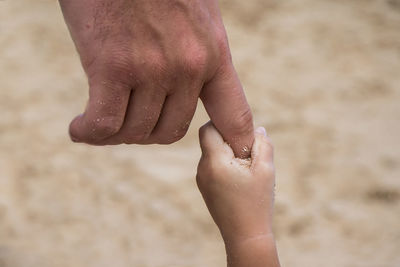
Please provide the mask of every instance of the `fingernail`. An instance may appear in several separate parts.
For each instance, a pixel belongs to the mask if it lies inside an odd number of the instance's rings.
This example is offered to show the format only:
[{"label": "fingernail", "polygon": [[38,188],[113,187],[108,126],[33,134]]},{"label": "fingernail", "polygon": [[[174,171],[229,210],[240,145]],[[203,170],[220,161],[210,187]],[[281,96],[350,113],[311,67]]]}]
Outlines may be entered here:
[{"label": "fingernail", "polygon": [[267,135],[266,131],[264,127],[259,127],[254,131],[257,133],[262,135],[267,136]]}]

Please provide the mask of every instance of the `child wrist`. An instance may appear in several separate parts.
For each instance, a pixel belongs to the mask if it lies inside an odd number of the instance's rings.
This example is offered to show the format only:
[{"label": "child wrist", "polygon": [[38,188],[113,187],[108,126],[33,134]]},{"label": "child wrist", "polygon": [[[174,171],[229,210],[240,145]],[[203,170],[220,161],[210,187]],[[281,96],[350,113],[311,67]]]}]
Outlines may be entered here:
[{"label": "child wrist", "polygon": [[275,242],[275,239],[272,230],[267,229],[264,231],[259,231],[256,233],[240,233],[236,232],[229,234],[224,233],[223,232],[222,237],[226,246],[243,246],[247,244],[263,242]]},{"label": "child wrist", "polygon": [[[264,262],[278,262],[277,250],[274,235],[271,233],[252,237],[246,239],[234,240],[229,241],[225,243],[226,252],[228,260],[231,264],[228,266],[242,266],[244,265],[235,263],[240,263],[247,262],[252,259],[257,259]],[[268,266],[279,266],[279,262],[278,264],[265,265]]]}]

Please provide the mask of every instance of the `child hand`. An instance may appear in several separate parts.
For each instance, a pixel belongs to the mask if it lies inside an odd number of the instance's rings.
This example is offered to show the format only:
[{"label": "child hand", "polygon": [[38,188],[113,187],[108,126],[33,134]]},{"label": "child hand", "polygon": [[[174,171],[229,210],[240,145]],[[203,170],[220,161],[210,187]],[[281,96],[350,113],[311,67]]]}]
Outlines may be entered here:
[{"label": "child hand", "polygon": [[[255,133],[255,139],[251,153],[251,159],[245,160],[236,158],[231,148],[222,138],[211,122],[200,128],[200,141],[202,152],[202,156],[198,166],[197,175],[197,183],[210,212],[221,233],[227,248],[228,260],[232,260],[230,266],[279,266],[272,231],[272,218],[274,198],[275,176],[273,161],[273,148],[270,140],[266,135],[265,128],[258,128]],[[272,256],[264,261],[261,259],[266,252],[271,252]],[[260,249],[257,255],[257,249],[249,248],[253,246]],[[254,264],[250,264],[246,257],[250,259]]]}]

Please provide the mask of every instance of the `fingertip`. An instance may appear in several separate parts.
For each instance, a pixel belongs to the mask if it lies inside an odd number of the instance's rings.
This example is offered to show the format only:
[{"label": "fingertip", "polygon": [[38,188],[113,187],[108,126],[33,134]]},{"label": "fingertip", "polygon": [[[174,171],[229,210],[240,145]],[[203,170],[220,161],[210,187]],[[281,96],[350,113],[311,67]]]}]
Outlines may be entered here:
[{"label": "fingertip", "polygon": [[207,130],[208,132],[208,126],[209,128],[212,124],[212,122],[210,121],[206,123],[199,128],[199,137],[200,145],[203,145],[204,144],[204,140],[206,135]]},{"label": "fingertip", "polygon": [[211,121],[209,121],[199,129],[199,136],[200,144],[203,155],[209,155],[228,154],[233,157],[233,152],[231,148],[227,145],[220,134]]},{"label": "fingertip", "polygon": [[267,135],[266,129],[263,127],[258,127],[255,131],[256,133],[262,135],[266,137]]},{"label": "fingertip", "polygon": [[266,162],[273,161],[273,146],[271,140],[267,135],[267,133],[264,127],[258,127],[255,131],[255,140],[252,148],[251,155],[253,162],[257,162],[260,160]]},{"label": "fingertip", "polygon": [[215,127],[211,121],[207,122],[207,123],[200,127],[199,131],[199,135],[200,145],[203,151],[203,152],[207,150],[211,149],[211,147],[217,143],[218,143],[218,140],[219,134],[215,128]]},{"label": "fingertip", "polygon": [[265,143],[266,143],[270,146],[272,146],[272,141],[265,128],[261,126],[262,127],[259,127],[254,131],[255,135],[255,139],[259,139]]},{"label": "fingertip", "polygon": [[80,137],[79,128],[80,128],[79,126],[83,117],[83,114],[79,114],[81,115],[76,116],[71,122],[69,126],[69,134],[71,141],[77,143],[82,142]]}]

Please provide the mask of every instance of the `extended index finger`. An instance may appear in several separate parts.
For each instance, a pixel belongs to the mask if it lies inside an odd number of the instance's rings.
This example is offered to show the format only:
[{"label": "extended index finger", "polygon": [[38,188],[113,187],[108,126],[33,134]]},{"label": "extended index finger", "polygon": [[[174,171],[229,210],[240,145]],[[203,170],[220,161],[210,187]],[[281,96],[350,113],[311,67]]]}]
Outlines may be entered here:
[{"label": "extended index finger", "polygon": [[236,72],[232,64],[228,64],[225,66],[221,67],[212,80],[206,84],[201,93],[200,97],[213,123],[225,140],[232,148],[237,158],[249,158],[254,138],[254,129],[252,117],[252,113],[246,99],[243,89]]}]

